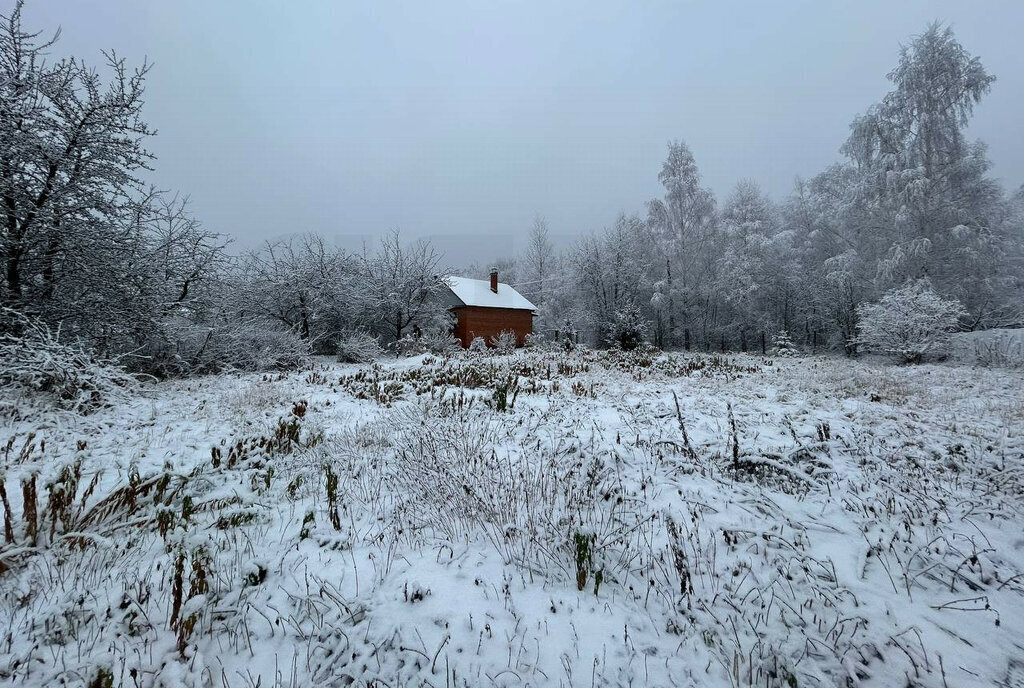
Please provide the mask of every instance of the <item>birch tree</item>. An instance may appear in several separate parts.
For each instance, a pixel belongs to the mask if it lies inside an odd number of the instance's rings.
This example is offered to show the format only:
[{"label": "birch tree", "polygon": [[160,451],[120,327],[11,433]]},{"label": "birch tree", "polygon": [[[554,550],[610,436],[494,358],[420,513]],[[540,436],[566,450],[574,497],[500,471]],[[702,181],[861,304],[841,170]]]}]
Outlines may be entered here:
[{"label": "birch tree", "polygon": [[709,277],[712,270],[711,252],[715,230],[715,199],[711,191],[701,185],[701,179],[696,163],[688,146],[682,140],[669,143],[668,155],[657,178],[666,191],[663,198],[649,201],[647,222],[658,247],[657,263],[652,270],[658,285],[656,301],[658,314],[655,329],[657,342],[663,346],[690,345],[693,308],[706,309],[707,303],[697,285]]},{"label": "birch tree", "polygon": [[556,257],[554,247],[550,239],[548,225],[546,219],[539,214],[535,216],[529,235],[527,247],[522,259],[525,287],[522,291],[537,305],[541,305],[545,300],[546,284],[553,275]]},{"label": "birch tree", "polygon": [[975,107],[989,91],[996,78],[957,41],[951,29],[935,23],[901,50],[899,63],[888,76],[894,87],[881,101],[853,121],[851,135],[843,149],[861,174],[857,193],[867,201],[868,223],[883,241],[875,260],[879,289],[927,277],[938,291],[957,296],[968,308],[977,311],[992,308],[992,296],[983,276],[1005,252],[1005,237],[999,224],[1000,192],[996,183],[986,175],[990,166],[983,143],[967,141],[965,131]]}]

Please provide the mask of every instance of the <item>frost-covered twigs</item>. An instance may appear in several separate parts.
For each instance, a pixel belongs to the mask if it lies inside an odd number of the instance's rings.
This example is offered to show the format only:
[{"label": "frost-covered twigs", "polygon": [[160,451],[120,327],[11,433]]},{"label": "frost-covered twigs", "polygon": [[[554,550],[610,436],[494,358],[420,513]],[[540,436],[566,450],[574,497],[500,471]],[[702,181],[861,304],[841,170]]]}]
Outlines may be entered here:
[{"label": "frost-covered twigs", "polygon": [[201,325],[182,318],[170,318],[160,323],[161,328],[148,339],[145,346],[131,355],[132,367],[162,378],[183,377],[232,371],[290,370],[304,366],[309,362],[309,344],[295,332],[261,318]]},{"label": "frost-covered twigs", "polygon": [[377,339],[367,332],[356,330],[349,330],[338,336],[337,355],[339,361],[345,363],[365,363],[373,361],[381,355],[382,349]]},{"label": "frost-covered twigs", "polygon": [[[15,389],[42,395],[61,408],[81,412],[87,412],[125,400],[136,387],[135,379],[112,361],[99,359],[77,344],[60,341],[60,332],[51,330],[45,323],[5,307],[0,314],[0,387]],[[9,398],[0,402],[12,411],[17,411],[17,401]]]}]

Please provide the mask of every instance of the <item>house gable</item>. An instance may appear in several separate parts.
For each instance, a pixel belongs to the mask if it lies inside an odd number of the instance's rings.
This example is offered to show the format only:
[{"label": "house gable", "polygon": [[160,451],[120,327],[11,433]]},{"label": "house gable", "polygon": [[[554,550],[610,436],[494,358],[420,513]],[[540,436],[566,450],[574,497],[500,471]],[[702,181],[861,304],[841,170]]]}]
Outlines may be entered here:
[{"label": "house gable", "polygon": [[460,277],[447,277],[446,283],[452,293],[459,302],[452,305],[459,305],[486,308],[516,309],[534,311],[537,307],[508,284],[497,282],[497,292],[492,291],[489,281]]},{"label": "house gable", "polygon": [[492,272],[490,281],[459,277],[446,277],[449,294],[446,294],[449,310],[456,316],[455,335],[464,347],[468,347],[474,338],[480,338],[489,343],[504,331],[515,332],[517,345],[523,345],[526,336],[531,334],[536,307],[511,286],[498,282],[496,270]]}]

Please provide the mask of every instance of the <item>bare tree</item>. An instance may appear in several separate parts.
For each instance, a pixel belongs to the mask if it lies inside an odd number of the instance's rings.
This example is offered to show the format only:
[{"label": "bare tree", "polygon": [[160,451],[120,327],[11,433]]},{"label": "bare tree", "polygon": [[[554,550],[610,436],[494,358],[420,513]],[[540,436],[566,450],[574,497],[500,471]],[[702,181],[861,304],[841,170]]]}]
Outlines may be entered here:
[{"label": "bare tree", "polygon": [[60,262],[72,256],[79,261],[88,260],[93,253],[116,249],[116,221],[142,185],[138,176],[151,158],[141,142],[152,133],[141,118],[147,64],[131,71],[115,53],[106,53],[107,67],[113,76],[105,85],[98,72],[75,59],[64,59],[48,65],[43,57],[59,36],[40,41],[39,34],[24,31],[21,21],[23,3],[18,1],[10,15],[2,18],[0,34],[0,227],[3,264],[3,301],[14,308],[34,307],[45,311],[44,302],[56,292],[56,281],[61,278]]},{"label": "bare tree", "polygon": [[249,252],[241,258],[239,279],[236,283],[238,306],[242,312],[257,313],[277,322],[296,333],[318,350],[331,353],[338,333],[356,319],[364,296],[359,287],[357,260],[340,249],[329,247],[320,235],[306,234],[297,238],[267,243],[258,251]]},{"label": "bare tree", "polygon": [[403,245],[398,229],[382,238],[378,253],[372,255],[364,254],[362,263],[364,274],[370,288],[381,332],[396,342],[414,328],[424,329],[443,326],[447,309],[439,297],[445,287],[439,269],[441,257],[428,241],[421,239],[407,245]]},{"label": "bare tree", "polygon": [[523,259],[524,273],[523,292],[531,298],[536,305],[542,305],[545,300],[547,283],[552,277],[556,259],[554,247],[549,237],[549,231],[546,219],[542,215],[536,214],[530,231],[528,243]]}]

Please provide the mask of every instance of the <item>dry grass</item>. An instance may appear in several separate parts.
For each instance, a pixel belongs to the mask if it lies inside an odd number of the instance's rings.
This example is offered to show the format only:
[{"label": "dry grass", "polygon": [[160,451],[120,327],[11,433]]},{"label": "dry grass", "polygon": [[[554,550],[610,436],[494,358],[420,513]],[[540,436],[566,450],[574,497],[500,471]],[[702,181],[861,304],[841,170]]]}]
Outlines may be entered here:
[{"label": "dry grass", "polygon": [[[987,652],[1003,663],[1024,595],[1024,578],[1005,533],[1024,518],[1024,468],[1021,464],[1020,402],[990,394],[990,409],[971,403],[971,390],[940,394],[913,369],[847,368],[841,375],[816,359],[779,363],[748,358],[663,357],[644,351],[428,358],[421,366],[372,366],[350,376],[317,369],[300,377],[303,398],[288,397],[287,378],[256,380],[211,394],[231,418],[257,403],[277,419],[216,442],[191,465],[171,459],[160,470],[109,467],[85,445],[71,458],[31,437],[7,442],[2,498],[10,535],[1,551],[0,678],[13,683],[85,683],[110,672],[114,685],[153,685],[159,680],[223,686],[581,683],[605,685],[684,683],[747,686],[831,685],[838,681],[955,686],[958,667]],[[327,401],[361,396],[382,412],[335,428],[322,425]],[[512,375],[522,396],[499,409],[493,392]],[[620,625],[595,647],[583,626],[603,628],[611,619]],[[977,639],[979,624],[996,630],[985,647]],[[929,374],[947,383],[950,373],[934,366]],[[966,409],[976,414],[973,424],[954,417]],[[633,392],[637,379],[647,382],[645,395]]]}]

